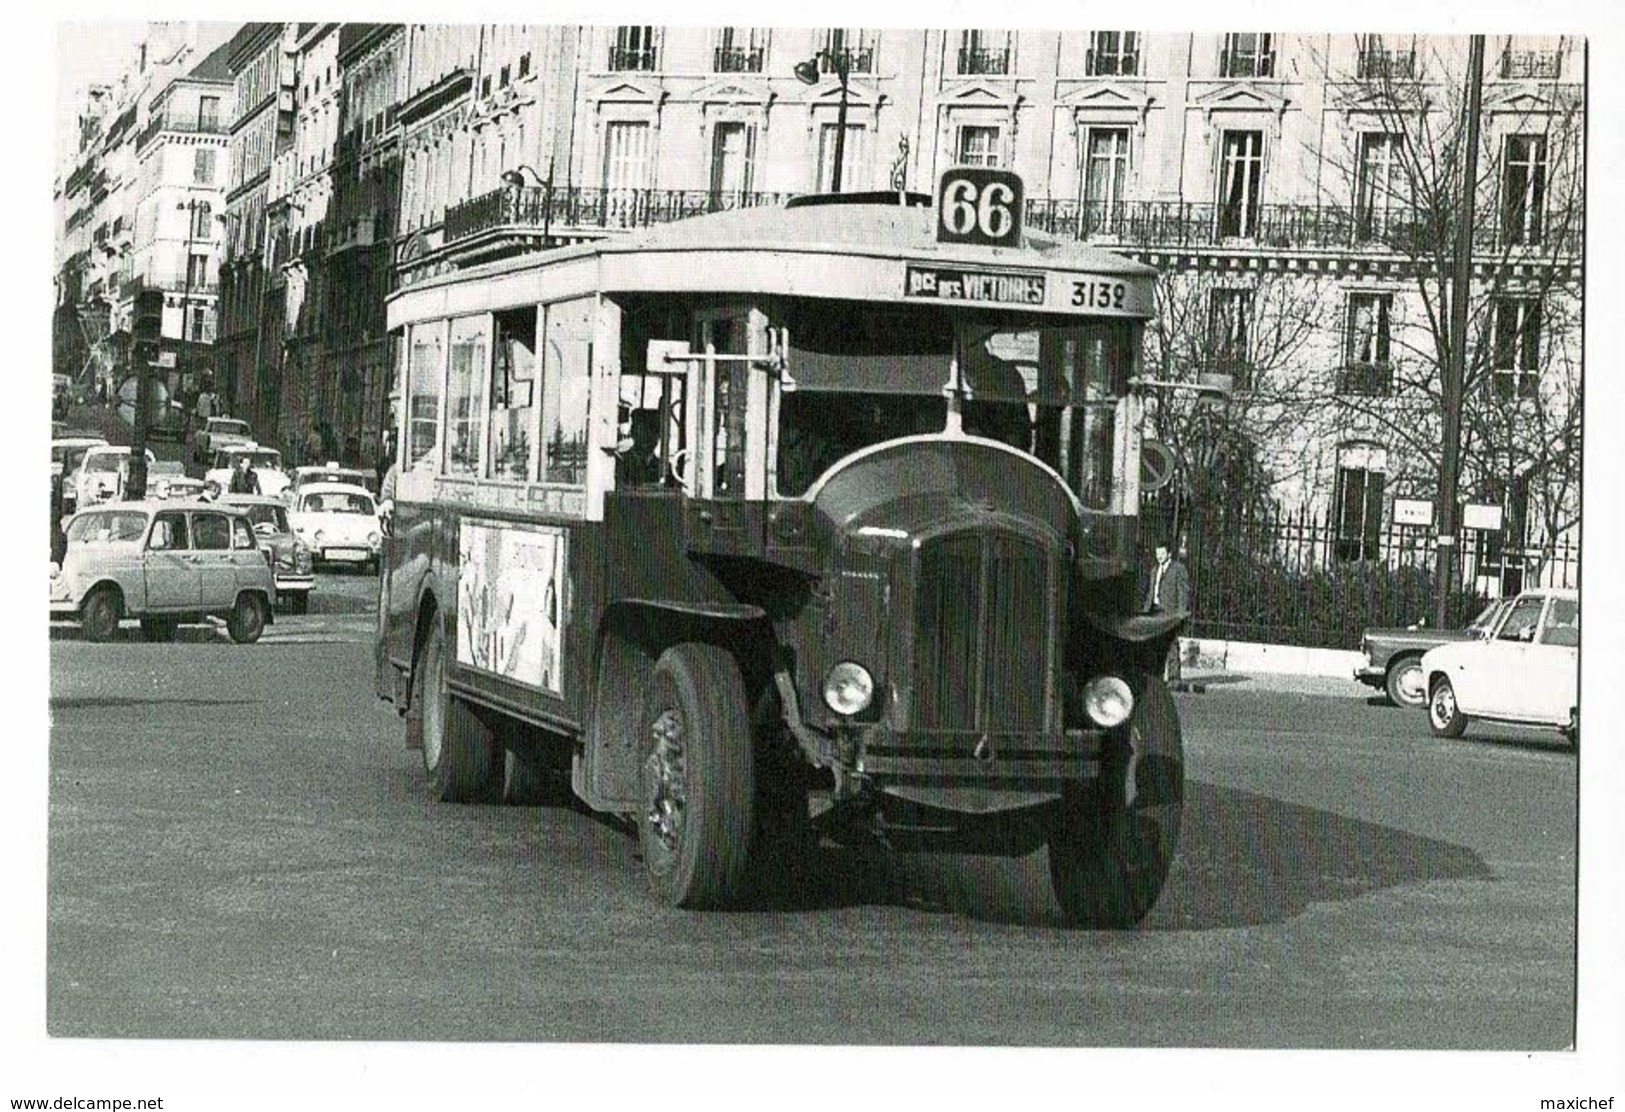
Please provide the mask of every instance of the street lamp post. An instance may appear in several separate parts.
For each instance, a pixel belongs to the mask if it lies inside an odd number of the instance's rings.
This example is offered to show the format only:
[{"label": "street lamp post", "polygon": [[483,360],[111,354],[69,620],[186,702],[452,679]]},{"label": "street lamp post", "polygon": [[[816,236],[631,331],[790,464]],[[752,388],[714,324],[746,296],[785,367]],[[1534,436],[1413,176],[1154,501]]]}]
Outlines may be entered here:
[{"label": "street lamp post", "polygon": [[818,63],[820,58],[828,59],[833,65],[839,82],[840,92],[837,120],[837,129],[831,185],[831,192],[838,194],[842,191],[845,137],[848,106],[850,62],[850,50],[833,51],[825,48],[806,61],[797,64],[794,68],[795,77],[807,86],[816,85],[820,79]]},{"label": "street lamp post", "polygon": [[548,174],[544,181],[533,167],[523,164],[513,170],[502,172],[501,179],[505,184],[522,189],[526,183],[525,174],[526,172],[542,186],[544,193],[544,225],[543,230],[544,246],[551,246],[550,235],[551,215],[554,185],[554,159],[550,157]]}]

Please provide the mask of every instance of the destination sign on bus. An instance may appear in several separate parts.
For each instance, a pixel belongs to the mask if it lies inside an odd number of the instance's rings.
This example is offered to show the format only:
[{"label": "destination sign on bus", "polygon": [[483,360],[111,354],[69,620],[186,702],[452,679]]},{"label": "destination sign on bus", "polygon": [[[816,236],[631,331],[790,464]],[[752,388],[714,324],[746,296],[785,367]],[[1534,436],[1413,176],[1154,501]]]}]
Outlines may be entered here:
[{"label": "destination sign on bus", "polygon": [[960,270],[951,268],[907,266],[905,281],[905,297],[985,303],[1042,306],[1046,300],[1046,277],[1042,274]]}]

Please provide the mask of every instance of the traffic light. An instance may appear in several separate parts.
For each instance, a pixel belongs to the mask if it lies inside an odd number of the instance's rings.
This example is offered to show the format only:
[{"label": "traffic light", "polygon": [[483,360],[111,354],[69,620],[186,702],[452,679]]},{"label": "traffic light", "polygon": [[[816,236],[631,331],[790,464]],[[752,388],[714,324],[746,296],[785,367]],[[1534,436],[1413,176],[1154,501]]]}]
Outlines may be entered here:
[{"label": "traffic light", "polygon": [[147,481],[145,454],[150,420],[152,364],[159,358],[162,335],[162,323],[165,298],[162,290],[142,289],[135,295],[131,328],[133,368],[137,381],[130,467],[125,493],[125,498],[138,499],[145,497]]},{"label": "traffic light", "polygon": [[131,328],[132,346],[132,360],[137,370],[157,361],[161,344],[164,303],[163,290],[143,289],[136,294]]}]

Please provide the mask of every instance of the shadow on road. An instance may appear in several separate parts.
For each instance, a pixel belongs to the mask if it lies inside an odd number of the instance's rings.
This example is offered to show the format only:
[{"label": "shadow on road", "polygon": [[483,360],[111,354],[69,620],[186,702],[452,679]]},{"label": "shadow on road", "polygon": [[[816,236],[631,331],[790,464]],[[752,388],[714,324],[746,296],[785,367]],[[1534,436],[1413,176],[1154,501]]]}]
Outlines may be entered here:
[{"label": "shadow on road", "polygon": [[[1316,904],[1358,898],[1387,888],[1447,880],[1488,880],[1492,875],[1480,856],[1462,846],[1248,792],[1195,782],[1188,787],[1179,854],[1164,892],[1142,928],[1150,932],[1231,929],[1287,920]],[[1063,922],[1050,894],[1045,850],[1017,858],[867,852],[826,846],[788,883],[760,894],[741,910],[813,911],[865,905],[891,905],[959,915],[983,921],[1059,927]]]}]

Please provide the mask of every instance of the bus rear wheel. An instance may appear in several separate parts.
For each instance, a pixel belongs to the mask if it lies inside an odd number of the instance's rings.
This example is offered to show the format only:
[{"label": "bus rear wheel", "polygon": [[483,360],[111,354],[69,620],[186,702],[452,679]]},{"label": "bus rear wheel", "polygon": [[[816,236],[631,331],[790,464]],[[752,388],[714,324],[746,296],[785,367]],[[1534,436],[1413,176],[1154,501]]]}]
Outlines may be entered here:
[{"label": "bus rear wheel", "polygon": [[437,615],[431,622],[429,635],[416,671],[413,701],[420,715],[417,725],[421,733],[422,758],[431,797],[442,802],[489,802],[498,798],[502,785],[502,764],[498,761],[493,733],[466,702],[451,694],[447,683],[444,627]]},{"label": "bus rear wheel", "polygon": [[1068,925],[1116,929],[1133,928],[1150,911],[1164,887],[1177,847],[1183,804],[1183,747],[1177,711],[1166,683],[1159,676],[1145,675],[1133,684],[1137,699],[1129,721],[1107,739],[1097,779],[1067,789],[1055,817],[1047,850],[1054,894]]},{"label": "bus rear wheel", "polygon": [[641,719],[641,755],[638,824],[646,874],[653,894],[667,905],[695,909],[722,906],[740,895],[754,826],[755,772],[748,707],[739,667],[728,651],[710,644],[686,643],[667,649],[657,661]]}]

